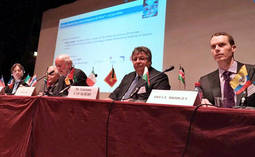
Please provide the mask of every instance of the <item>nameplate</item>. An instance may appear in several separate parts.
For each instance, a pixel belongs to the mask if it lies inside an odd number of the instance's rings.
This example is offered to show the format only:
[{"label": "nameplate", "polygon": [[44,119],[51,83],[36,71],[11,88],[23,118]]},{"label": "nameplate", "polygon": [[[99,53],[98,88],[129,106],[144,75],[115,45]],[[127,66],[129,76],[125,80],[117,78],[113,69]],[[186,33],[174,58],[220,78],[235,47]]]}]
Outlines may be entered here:
[{"label": "nameplate", "polygon": [[79,98],[94,99],[99,99],[99,88],[97,87],[80,86],[79,86],[71,86],[67,97],[75,98]]},{"label": "nameplate", "polygon": [[16,92],[15,95],[18,96],[32,96],[33,93],[35,89],[35,87],[19,87]]},{"label": "nameplate", "polygon": [[153,89],[147,101],[147,103],[163,104],[178,105],[193,106],[198,95],[198,92],[196,91],[190,91],[172,90],[159,90]]}]

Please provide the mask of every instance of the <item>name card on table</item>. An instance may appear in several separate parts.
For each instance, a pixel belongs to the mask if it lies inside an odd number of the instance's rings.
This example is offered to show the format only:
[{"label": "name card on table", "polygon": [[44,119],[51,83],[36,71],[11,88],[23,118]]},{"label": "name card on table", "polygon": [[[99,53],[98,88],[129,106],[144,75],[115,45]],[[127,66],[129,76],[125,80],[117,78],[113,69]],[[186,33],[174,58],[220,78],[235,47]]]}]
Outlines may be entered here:
[{"label": "name card on table", "polygon": [[198,101],[195,101],[198,95],[198,92],[196,91],[190,91],[172,90],[159,90],[153,89],[147,101],[147,103],[163,104],[180,105],[192,106]]},{"label": "name card on table", "polygon": [[18,96],[32,96],[33,93],[35,89],[35,87],[19,87],[16,92],[15,95]]},{"label": "name card on table", "polygon": [[97,87],[80,86],[79,86],[71,86],[67,97],[75,98],[79,98],[94,99],[99,99],[99,88]]}]

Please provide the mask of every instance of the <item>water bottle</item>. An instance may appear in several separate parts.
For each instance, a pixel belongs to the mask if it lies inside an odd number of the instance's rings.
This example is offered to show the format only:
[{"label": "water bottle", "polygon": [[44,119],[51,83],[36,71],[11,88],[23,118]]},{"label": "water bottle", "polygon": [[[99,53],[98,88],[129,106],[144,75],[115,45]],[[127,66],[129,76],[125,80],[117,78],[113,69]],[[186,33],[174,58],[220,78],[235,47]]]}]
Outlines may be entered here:
[{"label": "water bottle", "polygon": [[196,82],[195,85],[195,86],[194,90],[198,92],[199,103],[200,102],[201,103],[203,95],[202,88],[201,90],[200,82]]}]

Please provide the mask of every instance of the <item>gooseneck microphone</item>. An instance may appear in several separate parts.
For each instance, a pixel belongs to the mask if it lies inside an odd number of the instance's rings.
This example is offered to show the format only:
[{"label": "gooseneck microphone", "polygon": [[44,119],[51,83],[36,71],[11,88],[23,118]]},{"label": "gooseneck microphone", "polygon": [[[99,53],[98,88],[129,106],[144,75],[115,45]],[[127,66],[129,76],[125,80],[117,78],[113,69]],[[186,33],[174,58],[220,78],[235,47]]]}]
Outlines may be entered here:
[{"label": "gooseneck microphone", "polygon": [[[149,80],[150,81],[159,76],[160,75],[164,74],[166,72],[172,71],[174,68],[174,66],[170,66],[170,67],[159,73],[151,77]],[[137,85],[137,87],[135,89],[130,95],[128,99],[133,97],[139,90],[140,88],[146,84],[146,82],[144,82],[140,85]],[[159,80],[162,81],[164,79],[166,78],[164,78]]]},{"label": "gooseneck microphone", "polygon": [[168,72],[173,70],[174,68],[174,66],[170,66],[169,68],[165,69],[162,73]]},{"label": "gooseneck microphone", "polygon": [[55,72],[53,69],[52,71],[45,75],[44,75],[38,79],[37,78],[37,82],[44,78],[48,75],[50,75]]}]

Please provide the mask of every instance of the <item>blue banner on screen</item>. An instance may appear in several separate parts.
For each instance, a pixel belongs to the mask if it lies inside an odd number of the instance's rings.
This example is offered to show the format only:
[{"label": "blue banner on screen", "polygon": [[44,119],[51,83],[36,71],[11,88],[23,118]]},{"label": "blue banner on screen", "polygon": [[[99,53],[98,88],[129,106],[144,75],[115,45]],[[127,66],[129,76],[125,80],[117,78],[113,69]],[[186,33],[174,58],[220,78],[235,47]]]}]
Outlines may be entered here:
[{"label": "blue banner on screen", "polygon": [[[97,75],[95,86],[99,87],[101,92],[111,92],[118,86],[124,75],[134,70],[130,57],[134,48],[140,46],[146,46],[152,51],[152,66],[158,70],[162,70],[163,61],[164,39],[165,24],[166,4],[166,0],[138,0],[136,1],[130,2],[108,8],[103,9],[66,18],[60,20],[59,24],[56,48],[54,58],[60,54],[67,54],[71,56],[75,67],[83,70],[88,76],[94,68],[94,71]],[[111,88],[104,80],[111,70],[113,66],[114,68],[117,79],[117,83]]]}]

